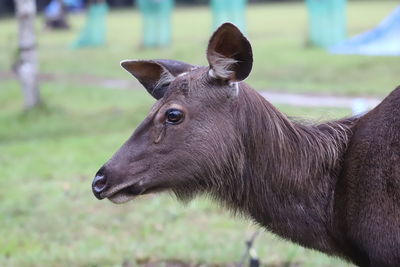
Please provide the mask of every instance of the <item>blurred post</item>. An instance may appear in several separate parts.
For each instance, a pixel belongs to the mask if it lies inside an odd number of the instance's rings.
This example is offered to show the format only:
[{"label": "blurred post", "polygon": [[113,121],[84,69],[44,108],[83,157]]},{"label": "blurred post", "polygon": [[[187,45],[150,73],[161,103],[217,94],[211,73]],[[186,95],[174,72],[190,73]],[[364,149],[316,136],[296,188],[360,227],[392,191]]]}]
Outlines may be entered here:
[{"label": "blurred post", "polygon": [[171,42],[171,18],[172,12],[174,5],[174,0],[138,0],[137,3],[140,11],[142,15],[142,43],[144,47],[163,47],[168,46]]},{"label": "blurred post", "polygon": [[40,104],[40,92],[38,84],[38,63],[36,39],[34,27],[36,14],[36,5],[35,0],[15,0],[16,12],[19,28],[19,38],[18,57],[16,63],[15,61],[14,69],[18,76],[22,85],[24,96],[24,107],[27,109],[32,108]]},{"label": "blurred post", "polygon": [[108,8],[107,4],[105,0],[90,0],[88,4],[89,5],[87,15],[86,23],[80,34],[78,38],[72,46],[73,48],[88,47],[92,47],[101,46],[105,44],[106,40],[106,17],[108,12]]},{"label": "blurred post", "polygon": [[69,29],[69,25],[67,21],[67,8],[64,2],[64,0],[52,0],[46,8],[44,13],[46,26],[47,27],[51,29]]},{"label": "blurred post", "polygon": [[247,0],[211,0],[211,7],[213,15],[213,27],[215,31],[218,27],[225,22],[231,22],[238,26],[244,33],[245,29],[245,12]]},{"label": "blurred post", "polygon": [[309,16],[309,40],[312,45],[323,47],[327,47],[338,43],[346,38],[346,10],[347,0],[306,0]]}]

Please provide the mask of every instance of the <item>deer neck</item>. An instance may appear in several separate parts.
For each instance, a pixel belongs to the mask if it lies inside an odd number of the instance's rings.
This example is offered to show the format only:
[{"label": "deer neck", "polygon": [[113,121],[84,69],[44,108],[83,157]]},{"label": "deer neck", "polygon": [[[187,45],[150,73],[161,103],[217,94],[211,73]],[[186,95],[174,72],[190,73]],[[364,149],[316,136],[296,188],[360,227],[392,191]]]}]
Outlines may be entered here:
[{"label": "deer neck", "polygon": [[256,92],[246,87],[239,96],[238,103],[240,107],[237,114],[239,131],[241,132],[245,162],[244,166],[238,176],[227,180],[229,184],[225,189],[221,198],[236,211],[242,212],[249,215],[258,223],[277,234],[307,247],[311,247],[329,253],[332,249],[334,241],[330,239],[328,231],[333,209],[332,197],[344,154],[350,137],[350,130],[351,120],[338,121],[317,125],[303,125],[291,121]]}]

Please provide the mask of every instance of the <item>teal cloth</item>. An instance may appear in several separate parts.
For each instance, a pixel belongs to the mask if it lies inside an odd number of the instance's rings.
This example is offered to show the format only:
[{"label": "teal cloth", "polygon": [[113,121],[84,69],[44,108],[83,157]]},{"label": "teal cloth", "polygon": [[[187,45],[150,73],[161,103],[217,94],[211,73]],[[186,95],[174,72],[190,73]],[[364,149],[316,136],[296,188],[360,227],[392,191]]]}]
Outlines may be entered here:
[{"label": "teal cloth", "polygon": [[92,47],[101,46],[105,44],[106,40],[106,18],[108,11],[108,7],[106,3],[97,3],[89,6],[89,10],[88,8],[86,23],[79,36],[77,40],[72,44],[72,48],[88,47]]},{"label": "teal cloth", "polygon": [[138,0],[137,3],[139,9],[142,15],[142,40],[144,47],[163,47],[168,46],[171,42],[171,17],[174,4],[174,0]]},{"label": "teal cloth", "polygon": [[314,45],[322,47],[326,47],[337,44],[346,38],[346,0],[306,0],[306,2],[309,14],[309,41]]},{"label": "teal cloth", "polygon": [[211,7],[213,15],[213,26],[214,30],[218,28],[221,24],[226,22],[230,22],[234,24],[239,27],[241,31],[245,31],[245,11],[247,0],[211,0]]}]

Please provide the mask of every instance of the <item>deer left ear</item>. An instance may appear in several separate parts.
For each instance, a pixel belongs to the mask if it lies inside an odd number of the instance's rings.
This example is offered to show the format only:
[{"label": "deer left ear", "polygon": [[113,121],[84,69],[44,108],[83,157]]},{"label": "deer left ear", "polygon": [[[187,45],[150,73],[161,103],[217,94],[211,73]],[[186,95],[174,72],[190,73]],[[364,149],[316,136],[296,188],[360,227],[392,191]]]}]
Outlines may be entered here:
[{"label": "deer left ear", "polygon": [[251,72],[253,60],[252,49],[249,41],[244,36],[236,26],[230,23],[225,23],[219,27],[211,37],[207,50],[207,57],[210,67],[210,75],[216,78],[226,80],[233,82],[243,81]]},{"label": "deer left ear", "polygon": [[164,95],[167,90],[170,83],[179,75],[185,72],[192,70],[194,66],[180,61],[172,60],[167,60],[160,59],[156,60],[125,60],[121,62],[121,66],[130,73],[137,79],[156,100],[161,99]]}]

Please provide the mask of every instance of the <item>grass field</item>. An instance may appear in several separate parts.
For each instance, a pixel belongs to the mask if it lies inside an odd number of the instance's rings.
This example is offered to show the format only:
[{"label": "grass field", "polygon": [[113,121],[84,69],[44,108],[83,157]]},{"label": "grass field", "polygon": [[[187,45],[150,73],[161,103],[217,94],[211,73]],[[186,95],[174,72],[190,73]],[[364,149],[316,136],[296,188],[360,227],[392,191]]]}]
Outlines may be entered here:
[{"label": "grass field", "polygon": [[[243,252],[245,239],[257,227],[242,218],[234,218],[206,199],[198,199],[186,205],[181,204],[167,194],[140,198],[125,205],[117,206],[105,201],[98,201],[92,196],[90,185],[93,175],[131,133],[147,112],[154,101],[142,90],[114,90],[74,84],[67,80],[42,83],[41,88],[45,106],[30,112],[23,112],[19,84],[13,80],[0,80],[0,266],[121,266],[124,262],[135,266],[141,262],[156,260],[177,259],[195,263],[219,263],[238,262]],[[255,67],[249,83],[258,89],[269,88],[295,92],[353,95],[385,95],[399,83],[400,62],[398,58],[385,57],[339,56],[330,55],[319,49],[305,47],[306,13],[303,4],[271,4],[250,7],[248,11],[248,35],[253,43],[255,58]],[[83,22],[83,16],[72,16],[73,31],[57,33],[40,30],[42,21],[38,21],[41,70],[46,73],[77,74],[89,74],[108,77],[129,78],[117,65],[120,60],[126,58],[174,58],[197,64],[205,64],[204,52],[210,33],[210,16],[205,8],[178,8],[174,16],[174,45],[170,48],[156,51],[139,49],[139,14],[135,11],[115,11],[110,14],[108,46],[100,48],[75,51],[68,49]],[[282,263],[305,266],[347,266],[344,262],[291,244],[264,232],[256,242],[256,249],[263,263],[269,266],[277,266]],[[354,34],[372,27],[397,5],[395,1],[351,2],[349,8],[349,33]],[[11,19],[0,19],[0,71],[7,71],[13,59],[16,35],[15,22]],[[322,120],[347,116],[351,111],[339,109],[310,109],[285,106],[278,106],[286,114]]]},{"label": "grass field", "polygon": [[[248,36],[252,43],[254,52],[254,68],[248,82],[258,89],[266,89],[346,95],[374,95],[383,96],[400,84],[398,77],[400,62],[397,57],[376,57],[331,55],[320,49],[306,47],[307,17],[306,9],[304,3],[289,3],[285,4],[255,5],[250,6],[247,13],[248,21]],[[78,29],[82,26],[84,19],[82,15],[71,17],[71,23],[74,31],[55,33],[43,31],[42,20],[38,20],[39,41],[41,65],[41,70],[46,73],[86,73],[113,77],[128,78],[127,74],[119,69],[119,62],[124,58],[171,58],[201,65],[206,64],[204,53],[211,31],[211,15],[206,7],[193,9],[189,8],[178,8],[173,16],[173,45],[169,48],[158,50],[140,50],[140,36],[141,30],[140,15],[134,10],[125,10],[111,13],[108,20],[108,43],[106,47],[95,49],[69,50],[68,47],[77,36]],[[348,12],[348,31],[350,36],[367,30],[375,26],[398,5],[398,1],[358,1],[349,3]],[[0,32],[1,38],[0,69],[8,69],[14,59],[16,34],[14,21],[10,20],[0,20],[1,25]]]}]

